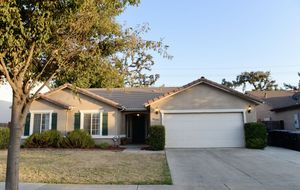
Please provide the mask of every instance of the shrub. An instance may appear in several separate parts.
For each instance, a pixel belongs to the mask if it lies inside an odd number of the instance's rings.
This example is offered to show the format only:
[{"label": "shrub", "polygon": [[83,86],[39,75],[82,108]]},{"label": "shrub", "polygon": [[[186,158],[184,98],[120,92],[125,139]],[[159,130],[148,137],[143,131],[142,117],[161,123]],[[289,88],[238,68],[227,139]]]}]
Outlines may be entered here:
[{"label": "shrub", "polygon": [[83,130],[75,130],[73,131],[68,133],[66,137],[64,137],[62,143],[62,147],[67,148],[91,148],[95,147],[95,143],[90,134]]},{"label": "shrub", "polygon": [[28,137],[25,141],[24,146],[27,148],[59,148],[61,144],[62,139],[62,135],[58,131],[54,130],[50,130],[40,133],[35,133]]},{"label": "shrub", "polygon": [[164,126],[160,125],[153,125],[155,126],[150,126],[149,131],[149,136],[148,140],[147,140],[151,150],[163,150],[165,146],[165,130]]},{"label": "shrub", "polygon": [[100,145],[96,145],[97,148],[104,149],[108,149],[110,146],[110,144],[105,142],[103,143],[98,144]]},{"label": "shrub", "polygon": [[266,147],[267,145],[267,131],[266,126],[262,123],[258,123],[252,122],[254,123],[246,123],[244,127],[245,131],[245,139],[246,147],[249,148],[258,149],[262,149]]},{"label": "shrub", "polygon": [[0,149],[6,149],[8,147],[9,141],[9,128],[0,128]]}]

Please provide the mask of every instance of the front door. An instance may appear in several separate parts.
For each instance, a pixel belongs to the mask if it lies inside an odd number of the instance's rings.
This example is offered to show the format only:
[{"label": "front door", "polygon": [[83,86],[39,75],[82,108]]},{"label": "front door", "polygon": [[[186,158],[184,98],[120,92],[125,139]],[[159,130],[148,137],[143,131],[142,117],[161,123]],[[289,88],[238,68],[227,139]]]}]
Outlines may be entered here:
[{"label": "front door", "polygon": [[135,143],[145,143],[145,115],[141,114],[137,114],[132,116],[132,142]]}]

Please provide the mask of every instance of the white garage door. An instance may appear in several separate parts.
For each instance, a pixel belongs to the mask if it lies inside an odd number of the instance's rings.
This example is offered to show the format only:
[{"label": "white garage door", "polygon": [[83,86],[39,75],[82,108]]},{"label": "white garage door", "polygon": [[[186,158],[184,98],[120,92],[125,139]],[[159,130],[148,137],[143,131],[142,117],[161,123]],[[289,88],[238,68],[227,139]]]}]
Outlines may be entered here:
[{"label": "white garage door", "polygon": [[163,117],[163,123],[166,128],[166,147],[171,148],[195,148],[218,147],[243,147],[244,145],[243,115],[242,113],[165,113]]}]

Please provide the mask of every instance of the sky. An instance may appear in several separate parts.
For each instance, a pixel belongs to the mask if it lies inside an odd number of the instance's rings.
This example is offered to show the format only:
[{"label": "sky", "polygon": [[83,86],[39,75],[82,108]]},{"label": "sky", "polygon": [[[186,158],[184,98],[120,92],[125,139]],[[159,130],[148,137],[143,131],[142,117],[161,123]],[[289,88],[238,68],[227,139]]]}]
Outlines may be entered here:
[{"label": "sky", "polygon": [[272,77],[281,87],[284,82],[298,85],[299,78],[296,72],[300,72],[300,0],[195,0],[187,0],[183,1],[175,0],[141,0],[141,4],[137,7],[130,7],[121,15],[116,19],[121,23],[127,26],[135,26],[139,24],[148,23],[151,29],[148,33],[143,36],[147,40],[158,40],[163,38],[165,43],[170,46],[168,52],[175,57],[171,60],[164,59],[157,55],[155,57],[156,63],[152,71],[154,73],[159,73],[161,76],[156,86],[166,85],[167,86],[180,86],[190,82],[203,76],[208,79],[219,82],[224,78],[228,80],[234,80],[237,75],[245,71],[271,71]]},{"label": "sky", "polygon": [[[116,19],[121,23],[127,26],[134,26],[145,23],[149,23],[151,30],[143,38],[150,40],[158,40],[163,38],[165,43],[170,46],[168,52],[175,57],[171,60],[164,59],[157,55],[155,57],[156,64],[153,68],[153,73],[159,73],[161,76],[155,86],[180,86],[188,83],[203,76],[216,82],[220,82],[224,77],[228,80],[234,80],[237,75],[245,71],[271,71],[272,76],[281,86],[284,82],[298,85],[299,78],[296,72],[300,72],[300,0],[294,0],[187,0],[183,1],[175,0],[141,0],[141,4],[137,7],[130,7],[121,15]],[[11,101],[11,92],[9,86],[0,86],[0,100]]]}]

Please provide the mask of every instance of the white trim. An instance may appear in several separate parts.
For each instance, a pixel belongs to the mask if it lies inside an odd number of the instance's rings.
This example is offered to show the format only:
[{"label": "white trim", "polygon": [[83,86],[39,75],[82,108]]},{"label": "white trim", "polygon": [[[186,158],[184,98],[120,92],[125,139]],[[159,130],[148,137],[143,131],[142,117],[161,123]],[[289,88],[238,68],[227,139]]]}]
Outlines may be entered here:
[{"label": "white trim", "polygon": [[243,122],[246,123],[246,110],[244,109],[196,109],[192,110],[160,110],[161,114],[161,122],[163,126],[164,124],[164,114],[181,113],[242,113],[243,117]]},{"label": "white trim", "polygon": [[122,135],[115,135],[101,136],[96,135],[98,136],[95,135],[91,137],[94,139],[111,139],[115,137],[115,136],[119,136],[120,138],[125,137],[127,136],[124,134]]},{"label": "white trim", "polygon": [[[103,111],[102,111],[98,114],[100,114],[100,133],[99,131],[100,135],[98,136],[102,136],[102,132],[103,128],[102,130],[103,124]],[[107,119],[108,121],[108,112],[107,114]],[[107,122],[107,123],[108,123],[109,122]]]},{"label": "white trim", "polygon": [[[99,135],[92,135],[91,131],[90,132],[91,136],[94,137],[101,137],[102,135],[102,120],[103,110],[81,110],[79,111],[80,113],[80,129],[84,129],[84,114],[92,114],[96,114],[94,113],[100,114],[100,119],[99,123],[100,121],[99,125],[100,123],[99,129],[100,127],[99,131]],[[92,123],[92,117],[93,119],[92,115],[91,116],[91,125]],[[91,127],[90,131],[91,129],[92,129]]]},{"label": "white trim", "polygon": [[31,135],[33,134],[34,117],[34,114],[44,114],[49,113],[49,130],[53,129],[52,128],[52,112],[53,114],[54,110],[31,110],[29,111],[30,115],[30,119],[29,134],[28,136],[24,136],[24,131],[22,137],[22,138],[24,137],[26,138]]}]

